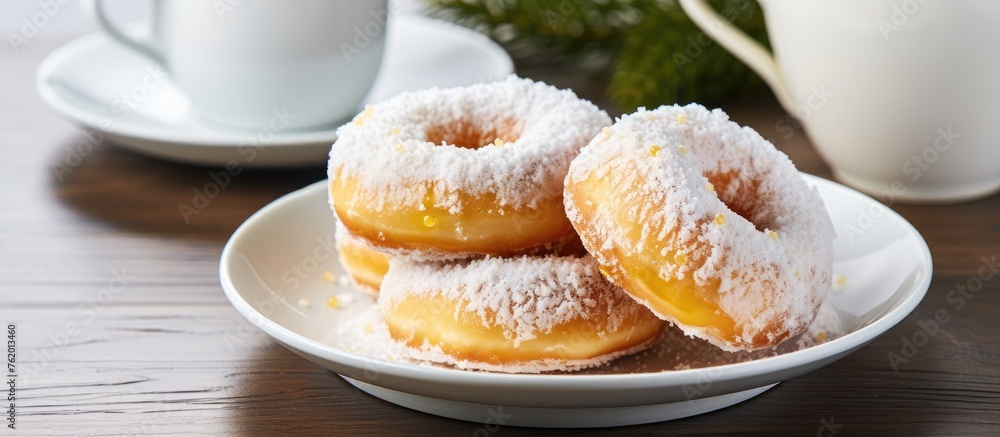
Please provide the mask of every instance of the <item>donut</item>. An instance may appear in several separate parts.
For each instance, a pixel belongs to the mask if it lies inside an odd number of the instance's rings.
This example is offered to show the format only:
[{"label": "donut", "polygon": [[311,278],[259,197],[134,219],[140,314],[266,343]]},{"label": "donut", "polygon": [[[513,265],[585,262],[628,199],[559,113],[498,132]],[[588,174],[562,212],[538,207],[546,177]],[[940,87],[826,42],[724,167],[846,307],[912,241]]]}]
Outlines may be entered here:
[{"label": "donut", "polygon": [[407,346],[414,359],[449,364],[459,368],[511,373],[537,373],[549,371],[569,371],[601,365],[615,358],[645,349],[657,339],[665,323],[602,277],[593,257],[547,256],[490,257],[472,260],[445,262],[418,262],[397,258],[392,259],[378,299],[378,304],[394,340]]},{"label": "donut", "polygon": [[372,249],[367,242],[356,237],[347,232],[339,220],[336,224],[335,238],[339,261],[353,284],[359,289],[373,296],[377,296],[384,276],[388,268],[389,256]]},{"label": "donut", "polygon": [[502,81],[448,89],[432,89],[407,93],[368,107],[351,122],[338,129],[338,138],[331,149],[329,162],[330,204],[349,232],[390,254],[427,259],[460,259],[478,255],[518,255],[540,247],[552,247],[576,236],[562,206],[562,182],[572,159],[610,120],[606,113],[569,91],[512,76]]},{"label": "donut", "polygon": [[567,214],[589,252],[599,261],[603,274],[659,316],[681,327],[686,334],[704,339],[727,351],[768,348],[807,330],[829,288],[832,271],[834,228],[817,190],[809,188],[786,155],[751,129],[732,123],[724,112],[695,105],[667,106],[624,116],[585,147],[572,164],[566,179],[564,198]]}]

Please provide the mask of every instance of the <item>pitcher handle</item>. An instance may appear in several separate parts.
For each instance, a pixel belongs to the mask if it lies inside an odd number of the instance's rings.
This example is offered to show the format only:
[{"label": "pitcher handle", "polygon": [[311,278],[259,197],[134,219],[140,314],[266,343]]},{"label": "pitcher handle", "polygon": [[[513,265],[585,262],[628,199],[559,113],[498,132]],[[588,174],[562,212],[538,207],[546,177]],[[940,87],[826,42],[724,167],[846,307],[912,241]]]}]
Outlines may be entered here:
[{"label": "pitcher handle", "polygon": [[789,112],[795,113],[796,107],[787,86],[772,54],[759,42],[734,25],[719,14],[704,0],[680,0],[680,5],[693,22],[724,48],[747,65],[759,75],[772,90],[780,104]]}]

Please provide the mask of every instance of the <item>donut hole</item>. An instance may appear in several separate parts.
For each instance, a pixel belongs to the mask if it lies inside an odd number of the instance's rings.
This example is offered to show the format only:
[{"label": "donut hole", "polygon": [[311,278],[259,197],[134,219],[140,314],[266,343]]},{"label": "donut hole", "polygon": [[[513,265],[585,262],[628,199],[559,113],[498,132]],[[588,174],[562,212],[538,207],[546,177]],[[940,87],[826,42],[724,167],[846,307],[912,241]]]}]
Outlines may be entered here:
[{"label": "donut hole", "polygon": [[490,123],[475,123],[468,119],[458,119],[444,123],[432,125],[427,130],[426,140],[437,145],[445,144],[468,149],[477,149],[492,144],[498,139],[506,143],[514,142],[520,137],[521,129],[517,122],[509,119],[496,120]]},{"label": "donut hole", "polygon": [[758,231],[763,232],[768,229],[776,229],[776,217],[771,208],[772,197],[761,191],[761,182],[755,179],[741,178],[737,170],[731,170],[727,172],[705,174],[705,176],[715,188],[717,197],[733,212],[751,223]]}]

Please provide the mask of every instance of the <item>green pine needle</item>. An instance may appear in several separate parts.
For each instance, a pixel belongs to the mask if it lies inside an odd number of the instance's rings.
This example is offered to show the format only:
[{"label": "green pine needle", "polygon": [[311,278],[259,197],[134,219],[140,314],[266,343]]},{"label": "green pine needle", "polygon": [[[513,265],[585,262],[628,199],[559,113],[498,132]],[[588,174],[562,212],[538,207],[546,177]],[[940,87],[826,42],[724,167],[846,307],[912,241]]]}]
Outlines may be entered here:
[{"label": "green pine needle", "polygon": [[[690,21],[674,0],[606,0],[596,1],[574,0],[427,0],[435,15],[481,31],[499,42],[521,63],[581,62],[604,59],[603,67],[610,70],[609,95],[623,110],[630,111],[639,106],[655,107],[659,105],[695,101],[708,104],[717,103],[724,99],[758,93],[763,87],[758,77],[708,37]],[[763,16],[756,4],[747,0],[709,1],[725,16],[760,41],[765,39]]]}]

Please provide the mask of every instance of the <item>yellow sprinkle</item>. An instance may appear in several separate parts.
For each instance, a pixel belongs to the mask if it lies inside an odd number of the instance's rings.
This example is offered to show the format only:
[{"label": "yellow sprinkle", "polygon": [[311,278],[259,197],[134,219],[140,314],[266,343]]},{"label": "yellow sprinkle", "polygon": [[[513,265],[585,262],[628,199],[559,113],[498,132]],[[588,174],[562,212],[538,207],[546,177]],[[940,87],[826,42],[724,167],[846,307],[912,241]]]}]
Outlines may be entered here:
[{"label": "yellow sprinkle", "polygon": [[495,138],[494,145],[497,147],[503,147],[505,143],[504,142],[502,139],[498,138],[496,140]]},{"label": "yellow sprinkle", "polygon": [[777,232],[771,230],[767,230],[766,232],[769,238],[770,238],[773,240],[778,240],[779,237]]},{"label": "yellow sprinkle", "polygon": [[682,251],[677,251],[674,256],[674,260],[676,264],[681,265],[682,265],[686,264],[687,260],[687,258],[686,254]]},{"label": "yellow sprinkle", "polygon": [[403,152],[405,149],[404,144],[402,143],[400,143],[396,145],[395,149],[399,152]]},{"label": "yellow sprinkle", "polygon": [[610,138],[612,133],[609,127],[604,127],[602,130],[603,139],[606,140]]},{"label": "yellow sprinkle", "polygon": [[825,341],[827,339],[827,335],[825,332],[821,332],[816,335],[816,339],[821,342]]},{"label": "yellow sprinkle", "polygon": [[374,329],[370,323],[366,323],[364,326],[364,332],[368,334],[370,334],[374,332]]},{"label": "yellow sprinkle", "polygon": [[609,270],[604,266],[602,265],[598,267],[599,271],[604,277],[608,278],[611,276]]},{"label": "yellow sprinkle", "polygon": [[661,149],[658,145],[654,145],[650,147],[650,152],[653,157],[655,157],[659,155]]},{"label": "yellow sprinkle", "polygon": [[846,277],[843,276],[838,274],[836,277],[835,282],[838,287],[843,287],[846,283]]},{"label": "yellow sprinkle", "polygon": [[680,115],[679,113],[676,117],[677,122],[681,124],[686,124],[686,115],[682,113]]},{"label": "yellow sprinkle", "polygon": [[431,215],[425,215],[423,219],[423,223],[426,227],[431,228],[432,228],[437,224],[438,220],[437,218]]},{"label": "yellow sprinkle", "polygon": [[340,305],[340,303],[338,299],[334,296],[330,296],[327,300],[327,304],[330,308],[334,309],[338,309]]},{"label": "yellow sprinkle", "polygon": [[390,131],[390,135],[397,135],[400,133],[400,129],[399,128],[394,126],[395,127],[392,127]]},{"label": "yellow sprinkle", "polygon": [[688,153],[688,149],[686,145],[679,145],[678,148],[678,152],[683,155]]},{"label": "yellow sprinkle", "polygon": [[715,189],[713,184],[709,182],[710,183],[706,183],[706,190],[710,193],[715,193]]},{"label": "yellow sprinkle", "polygon": [[356,125],[360,125],[372,116],[374,109],[371,105],[366,105],[363,111],[357,116],[355,118],[353,122]]},{"label": "yellow sprinkle", "polygon": [[716,224],[721,225],[725,224],[726,220],[724,215],[722,213],[718,213],[715,217],[714,221],[715,221]]},{"label": "yellow sprinkle", "polygon": [[327,282],[334,282],[336,278],[334,274],[330,271],[328,270],[324,272],[324,280]]}]

